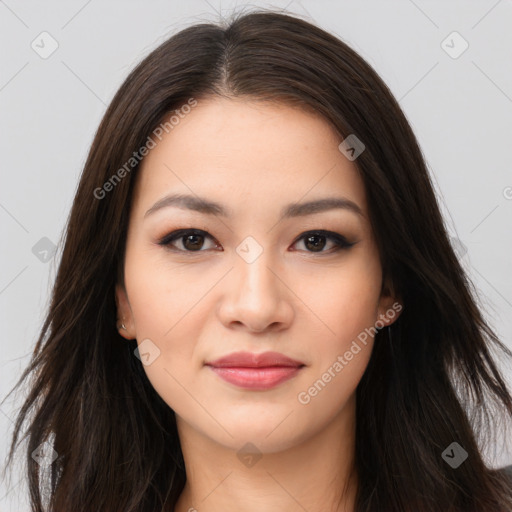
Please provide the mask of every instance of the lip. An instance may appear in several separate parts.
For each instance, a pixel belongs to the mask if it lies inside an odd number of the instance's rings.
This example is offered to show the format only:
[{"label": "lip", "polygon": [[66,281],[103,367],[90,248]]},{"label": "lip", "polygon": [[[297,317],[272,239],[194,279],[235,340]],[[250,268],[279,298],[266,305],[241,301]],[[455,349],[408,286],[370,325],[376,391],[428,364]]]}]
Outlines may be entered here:
[{"label": "lip", "polygon": [[276,352],[267,352],[259,354],[247,352],[236,352],[220,358],[214,361],[205,363],[205,365],[210,367],[220,378],[232,384],[242,388],[256,390],[265,390],[273,388],[277,386],[283,382],[292,378],[305,366],[302,362],[295,360]]}]

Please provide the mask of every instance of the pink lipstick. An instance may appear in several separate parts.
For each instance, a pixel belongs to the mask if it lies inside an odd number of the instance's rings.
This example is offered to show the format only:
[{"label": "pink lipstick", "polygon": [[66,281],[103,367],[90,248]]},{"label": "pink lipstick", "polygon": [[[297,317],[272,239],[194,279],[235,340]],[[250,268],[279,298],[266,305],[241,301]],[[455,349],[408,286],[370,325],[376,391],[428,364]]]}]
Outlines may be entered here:
[{"label": "pink lipstick", "polygon": [[256,390],[267,390],[275,387],[281,383],[294,377],[304,365],[303,363],[290,358],[276,352],[267,352],[259,354],[247,352],[236,352],[220,358],[214,361],[205,363],[205,365],[210,367],[219,377],[232,384],[242,388]]}]

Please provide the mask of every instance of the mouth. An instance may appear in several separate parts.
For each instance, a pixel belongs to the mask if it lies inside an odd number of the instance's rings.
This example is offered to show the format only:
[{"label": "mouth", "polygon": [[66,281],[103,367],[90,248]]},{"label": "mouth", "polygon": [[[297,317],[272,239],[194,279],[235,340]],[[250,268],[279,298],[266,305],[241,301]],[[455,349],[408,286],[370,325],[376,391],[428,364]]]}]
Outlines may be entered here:
[{"label": "mouth", "polygon": [[301,362],[275,352],[267,352],[260,354],[245,352],[234,353],[211,362],[204,363],[210,367],[215,374],[224,380],[240,388],[255,390],[266,390],[271,389],[288,380],[296,376],[305,365]]}]

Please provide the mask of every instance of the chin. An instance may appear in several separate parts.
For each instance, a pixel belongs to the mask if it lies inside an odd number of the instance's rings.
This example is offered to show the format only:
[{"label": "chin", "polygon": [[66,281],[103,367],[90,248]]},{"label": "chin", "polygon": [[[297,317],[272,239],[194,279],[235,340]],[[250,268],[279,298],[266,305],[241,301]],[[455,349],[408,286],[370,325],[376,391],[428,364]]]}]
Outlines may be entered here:
[{"label": "chin", "polygon": [[244,417],[242,410],[234,417],[228,414],[215,416],[230,434],[226,432],[221,428],[212,428],[212,424],[208,424],[208,430],[202,432],[220,444],[237,451],[248,443],[252,443],[261,453],[273,453],[286,450],[302,442],[312,435],[315,429],[313,425],[303,425],[299,422],[295,412],[291,407],[281,411],[277,414],[270,414],[264,415],[257,411],[249,412],[249,408],[246,408],[247,413]]}]

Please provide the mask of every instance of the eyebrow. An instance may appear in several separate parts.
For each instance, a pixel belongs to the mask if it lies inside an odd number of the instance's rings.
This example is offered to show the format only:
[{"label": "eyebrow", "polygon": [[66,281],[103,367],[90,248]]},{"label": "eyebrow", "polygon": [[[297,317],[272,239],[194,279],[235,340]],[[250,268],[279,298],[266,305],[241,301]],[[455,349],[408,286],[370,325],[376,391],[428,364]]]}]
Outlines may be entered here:
[{"label": "eyebrow", "polygon": [[[195,211],[209,215],[218,215],[224,217],[229,218],[231,215],[227,208],[220,204],[197,196],[182,194],[168,195],[159,200],[150,208],[145,212],[144,218],[164,208],[171,207],[176,207],[182,209]],[[329,197],[302,203],[292,203],[283,208],[281,212],[280,220],[289,218],[300,217],[318,213],[334,209],[343,209],[364,217],[362,210],[355,202],[343,197]]]}]

